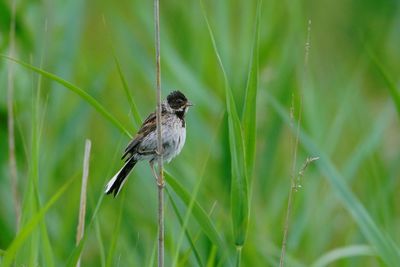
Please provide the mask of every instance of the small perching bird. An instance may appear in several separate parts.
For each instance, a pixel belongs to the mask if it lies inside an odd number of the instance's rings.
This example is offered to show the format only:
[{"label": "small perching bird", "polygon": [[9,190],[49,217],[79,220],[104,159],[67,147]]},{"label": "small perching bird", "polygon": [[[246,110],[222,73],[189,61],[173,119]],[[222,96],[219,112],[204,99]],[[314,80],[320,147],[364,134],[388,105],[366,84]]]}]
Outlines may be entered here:
[{"label": "small perching bird", "polygon": [[[156,112],[152,112],[144,122],[136,135],[126,148],[122,158],[125,162],[124,166],[110,179],[106,186],[105,193],[117,196],[126,180],[128,175],[138,161],[148,160],[153,173],[157,177],[154,168],[154,164],[158,158],[157,149],[157,137]],[[186,137],[185,120],[185,115],[192,103],[186,98],[184,94],[179,91],[172,91],[162,103],[161,122],[163,150],[162,151],[163,161],[169,162],[180,153],[184,145]]]}]

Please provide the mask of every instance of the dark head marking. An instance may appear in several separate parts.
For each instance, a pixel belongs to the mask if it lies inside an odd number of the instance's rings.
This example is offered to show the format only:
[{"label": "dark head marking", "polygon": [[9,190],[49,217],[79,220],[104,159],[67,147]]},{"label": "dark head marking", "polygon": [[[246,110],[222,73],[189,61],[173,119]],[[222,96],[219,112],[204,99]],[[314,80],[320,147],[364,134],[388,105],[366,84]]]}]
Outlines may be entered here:
[{"label": "dark head marking", "polygon": [[173,109],[179,109],[185,106],[188,102],[188,101],[184,94],[179,91],[172,91],[167,97],[167,101],[169,106]]}]

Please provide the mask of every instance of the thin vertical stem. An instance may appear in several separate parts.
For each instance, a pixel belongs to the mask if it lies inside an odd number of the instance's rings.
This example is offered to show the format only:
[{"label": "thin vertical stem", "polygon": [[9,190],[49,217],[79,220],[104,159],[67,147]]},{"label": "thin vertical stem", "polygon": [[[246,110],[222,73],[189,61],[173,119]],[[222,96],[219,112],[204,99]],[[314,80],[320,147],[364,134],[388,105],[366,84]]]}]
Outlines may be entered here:
[{"label": "thin vertical stem", "polygon": [[[11,189],[13,197],[16,220],[16,231],[19,232],[21,213],[21,208],[20,199],[18,191],[18,179],[17,166],[15,152],[14,114],[13,107],[14,81],[13,77],[14,73],[13,63],[9,63],[8,74],[8,93],[7,98],[8,120],[8,136],[9,158],[9,164],[11,184]],[[11,16],[10,28],[9,45],[9,57],[14,57],[15,49],[15,27],[16,1],[14,0],[12,1]]]},{"label": "thin vertical stem", "polygon": [[158,185],[158,265],[159,267],[163,267],[164,265],[164,189],[163,191],[164,187],[163,185]]},{"label": "thin vertical stem", "polygon": [[[291,184],[288,199],[288,206],[287,206],[285,222],[283,236],[281,252],[280,259],[280,267],[283,267],[285,262],[286,247],[292,207],[294,199],[294,193],[297,189],[296,183],[296,179],[297,175],[296,170],[297,155],[298,149],[299,137],[302,113],[303,95],[301,92],[300,95],[299,110],[296,133],[293,146],[292,170],[291,171]],[[311,19],[308,22],[307,34],[307,38],[305,46],[304,68],[303,79],[303,83],[305,77],[307,73],[308,61],[310,45],[311,31]],[[292,97],[292,102],[290,114],[291,116],[291,127],[294,127],[293,123],[294,119],[294,94]]]},{"label": "thin vertical stem", "polygon": [[165,184],[163,175],[162,138],[162,130],[161,115],[162,111],[161,100],[161,81],[160,58],[160,39],[159,16],[159,0],[154,0],[154,9],[155,31],[155,40],[156,62],[156,80],[157,102],[157,111],[156,115],[157,131],[157,145],[158,163],[159,173],[157,178],[158,196],[158,267],[164,267],[164,188]]},{"label": "thin vertical stem", "polygon": [[[287,206],[285,222],[284,229],[282,244],[281,254],[280,259],[280,267],[284,267],[284,261],[285,257],[287,240],[289,225],[291,214],[294,196],[294,193],[296,189],[296,168],[297,156],[299,137],[299,133],[301,118],[301,114],[302,98],[300,98],[299,113],[299,118],[297,123],[297,127],[295,139],[293,149],[292,170],[291,175],[291,183],[288,200],[288,206]],[[294,104],[292,103],[291,111],[291,115],[293,121],[293,113],[294,105]],[[293,126],[293,122],[292,120],[292,128]]]},{"label": "thin vertical stem", "polygon": [[[84,233],[85,221],[86,205],[86,201],[87,197],[86,196],[88,176],[89,174],[89,162],[90,158],[91,142],[89,139],[86,139],[83,166],[82,182],[81,189],[80,204],[79,217],[77,230],[76,243],[78,247],[79,243],[83,237]],[[76,266],[79,267],[81,262],[80,258],[80,256]]]}]

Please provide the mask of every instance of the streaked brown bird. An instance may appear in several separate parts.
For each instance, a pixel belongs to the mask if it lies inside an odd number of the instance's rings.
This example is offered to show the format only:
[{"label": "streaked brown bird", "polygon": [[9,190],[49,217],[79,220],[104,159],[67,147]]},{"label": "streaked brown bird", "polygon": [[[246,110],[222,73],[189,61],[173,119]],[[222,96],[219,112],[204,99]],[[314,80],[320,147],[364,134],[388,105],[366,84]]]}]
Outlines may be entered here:
[{"label": "streaked brown bird", "polygon": [[[154,164],[158,158],[157,149],[156,112],[152,112],[143,123],[136,135],[126,148],[122,158],[126,162],[123,166],[109,181],[106,186],[105,193],[112,194],[116,197],[126,181],[127,177],[138,161],[148,160],[153,173],[156,177],[154,168]],[[185,115],[192,103],[188,100],[182,92],[178,91],[172,91],[162,103],[161,122],[162,134],[161,132],[163,147],[162,154],[164,162],[169,162],[180,153],[184,145],[186,137],[186,130]]]}]

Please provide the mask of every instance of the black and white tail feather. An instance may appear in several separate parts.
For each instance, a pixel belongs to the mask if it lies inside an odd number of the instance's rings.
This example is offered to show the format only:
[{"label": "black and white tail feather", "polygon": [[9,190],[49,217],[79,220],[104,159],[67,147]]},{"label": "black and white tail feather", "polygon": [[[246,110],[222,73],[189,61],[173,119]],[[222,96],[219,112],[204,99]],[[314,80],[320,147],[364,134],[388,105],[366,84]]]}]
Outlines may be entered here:
[{"label": "black and white tail feather", "polygon": [[130,173],[137,162],[132,156],[124,165],[109,181],[106,186],[105,193],[108,194],[112,194],[115,198],[119,193],[122,187],[126,181],[129,174]]},{"label": "black and white tail feather", "polygon": [[[148,160],[154,173],[153,164],[158,156],[156,153],[157,145],[156,122],[156,112],[150,114],[144,122],[133,140],[128,144],[122,157],[122,160],[126,158],[126,162],[122,168],[110,179],[106,186],[105,191],[106,194],[112,194],[116,197],[127,179],[127,177],[138,161]],[[188,107],[192,105],[182,93],[178,91],[172,91],[162,105],[162,116],[161,114],[163,149],[163,160],[168,162],[173,158],[180,153],[184,145],[186,136],[185,121],[185,117]]]}]

